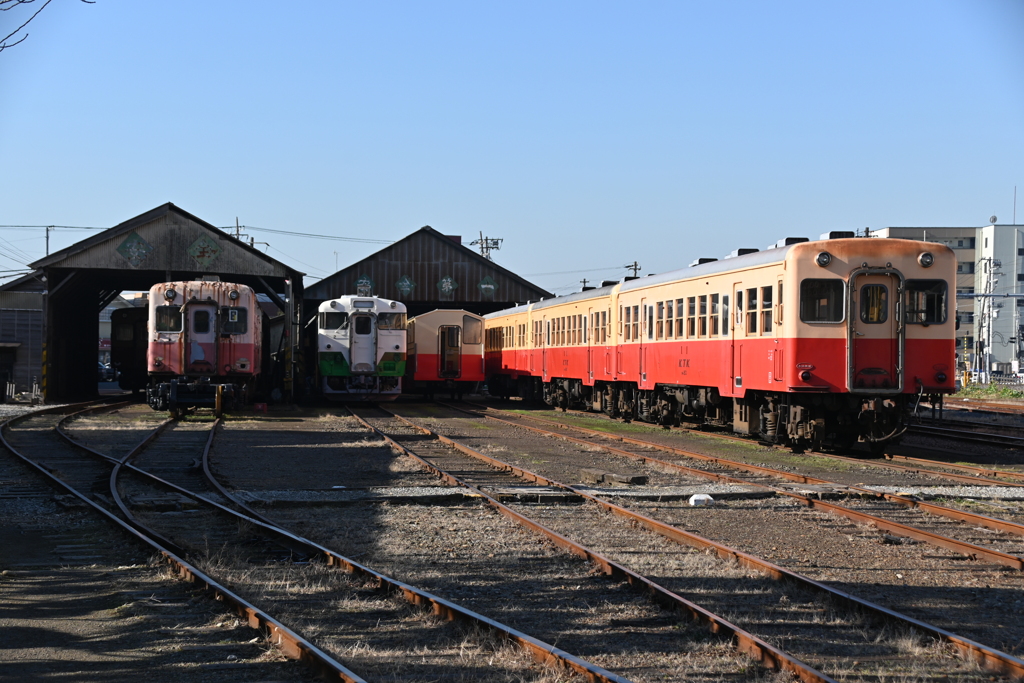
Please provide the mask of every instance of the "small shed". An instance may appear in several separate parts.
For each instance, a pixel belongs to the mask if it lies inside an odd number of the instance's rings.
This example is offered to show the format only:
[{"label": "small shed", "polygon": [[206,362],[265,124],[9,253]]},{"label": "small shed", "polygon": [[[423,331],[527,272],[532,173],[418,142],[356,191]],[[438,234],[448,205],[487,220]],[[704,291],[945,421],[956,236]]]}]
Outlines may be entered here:
[{"label": "small shed", "polygon": [[411,317],[436,309],[464,309],[481,315],[511,307],[521,303],[552,297],[553,295],[461,244],[461,238],[443,235],[429,226],[426,226],[362,260],[306,288],[306,311],[315,311],[320,302],[346,295],[371,295],[400,301],[406,305]]}]

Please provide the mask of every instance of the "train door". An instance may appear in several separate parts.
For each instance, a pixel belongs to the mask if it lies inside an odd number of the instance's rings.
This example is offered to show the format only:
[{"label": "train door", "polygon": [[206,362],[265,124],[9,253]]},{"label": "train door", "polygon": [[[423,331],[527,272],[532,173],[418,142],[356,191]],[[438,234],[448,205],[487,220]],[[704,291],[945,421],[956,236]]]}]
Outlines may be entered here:
[{"label": "train door", "polygon": [[216,374],[217,364],[217,306],[213,303],[189,303],[187,317],[187,341],[184,351],[186,356],[185,361],[186,372],[190,374],[199,373],[209,375]]},{"label": "train door", "polygon": [[592,385],[594,378],[594,358],[595,348],[594,339],[596,331],[596,326],[593,320],[594,313],[592,308],[588,308],[587,313],[585,317],[584,330],[586,344],[587,366],[588,379]]},{"label": "train door", "polygon": [[742,340],[744,316],[744,291],[741,283],[734,283],[732,294],[732,303],[734,314],[731,327],[729,361],[729,373],[732,391],[734,395],[743,395],[742,384]]},{"label": "train door", "polygon": [[542,344],[543,344],[541,356],[542,372],[542,377],[545,382],[549,379],[549,348],[551,341],[551,322],[545,317],[542,324]]},{"label": "train door", "polygon": [[372,374],[376,367],[376,348],[375,319],[370,313],[354,312],[350,317],[350,358],[352,373],[357,374]]},{"label": "train door", "polygon": [[850,308],[849,312],[850,336],[848,379],[850,392],[867,391],[875,394],[902,391],[902,375],[899,338],[902,333],[902,326],[899,317],[899,299],[902,289],[899,275],[890,271],[875,270],[852,274],[850,282]]},{"label": "train door", "polygon": [[774,344],[773,355],[773,368],[772,375],[773,381],[778,382],[784,380],[785,362],[785,357],[786,353],[783,342],[784,338],[781,334],[783,310],[782,300],[783,292],[783,282],[780,276],[777,282],[775,294],[775,302],[771,309],[771,313],[774,323],[772,327],[773,331]]},{"label": "train door", "polygon": [[642,298],[640,302],[639,308],[634,307],[634,317],[640,315],[639,324],[633,327],[638,332],[639,342],[636,347],[638,356],[637,360],[639,376],[639,386],[641,386],[646,382],[647,378],[646,355],[647,347],[646,341],[650,332],[648,317],[653,318],[653,309],[648,316],[648,308],[646,304],[646,298]]},{"label": "train door", "polygon": [[439,358],[440,367],[439,377],[452,379],[461,377],[462,340],[461,329],[458,325],[439,326],[438,342],[439,346]]}]

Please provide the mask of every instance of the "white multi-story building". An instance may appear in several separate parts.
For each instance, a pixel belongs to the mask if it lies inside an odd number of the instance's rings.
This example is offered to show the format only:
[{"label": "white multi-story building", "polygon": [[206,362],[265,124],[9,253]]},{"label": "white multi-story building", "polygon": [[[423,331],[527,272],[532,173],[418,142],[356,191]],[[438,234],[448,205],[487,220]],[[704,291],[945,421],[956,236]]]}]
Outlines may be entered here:
[{"label": "white multi-story building", "polygon": [[1024,247],[1024,225],[994,223],[983,227],[892,227],[871,231],[870,236],[921,240],[944,244],[954,249],[958,259],[956,304],[960,323],[957,332],[957,353],[962,367],[986,375],[990,372],[1007,373],[1024,371]]}]

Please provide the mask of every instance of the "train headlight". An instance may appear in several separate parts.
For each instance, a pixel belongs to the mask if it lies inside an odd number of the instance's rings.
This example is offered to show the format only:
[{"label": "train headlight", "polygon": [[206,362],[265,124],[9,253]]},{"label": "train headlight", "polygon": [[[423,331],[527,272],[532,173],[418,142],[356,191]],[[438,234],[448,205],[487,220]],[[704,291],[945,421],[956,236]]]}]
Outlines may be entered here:
[{"label": "train headlight", "polygon": [[832,256],[827,252],[823,251],[818,254],[815,260],[817,264],[821,267],[826,267],[830,264],[832,260]]},{"label": "train headlight", "polygon": [[811,377],[811,372],[807,370],[805,370],[799,374],[802,381],[806,382],[810,381]]},{"label": "train headlight", "polygon": [[397,302],[393,301],[391,302],[390,303],[390,307],[393,309],[397,307]]},{"label": "train headlight", "polygon": [[168,301],[172,301],[176,296],[176,291],[172,288],[170,288],[165,291],[164,296]]},{"label": "train headlight", "polygon": [[939,383],[945,383],[947,379],[947,375],[943,372],[937,372],[935,375],[935,380]]},{"label": "train headlight", "polygon": [[919,255],[918,261],[921,266],[926,268],[931,266],[934,262],[934,257],[930,252],[926,252]]},{"label": "train headlight", "polygon": [[237,300],[239,297],[239,292],[236,290],[231,290],[229,293],[229,299],[233,300]]}]

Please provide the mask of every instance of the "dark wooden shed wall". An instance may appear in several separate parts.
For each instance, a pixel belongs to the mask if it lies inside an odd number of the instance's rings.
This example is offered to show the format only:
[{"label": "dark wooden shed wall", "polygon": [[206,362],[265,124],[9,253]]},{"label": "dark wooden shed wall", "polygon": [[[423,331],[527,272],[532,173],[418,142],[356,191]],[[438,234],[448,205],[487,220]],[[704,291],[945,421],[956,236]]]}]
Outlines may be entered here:
[{"label": "dark wooden shed wall", "polygon": [[[372,281],[372,294],[406,303],[411,312],[457,305],[479,313],[494,311],[519,303],[551,297],[549,293],[430,228],[426,227],[367,258],[307,288],[306,300],[322,301],[359,292],[360,281]],[[447,277],[457,285],[449,292],[442,286]],[[410,290],[401,286],[408,281],[415,285]]]}]

